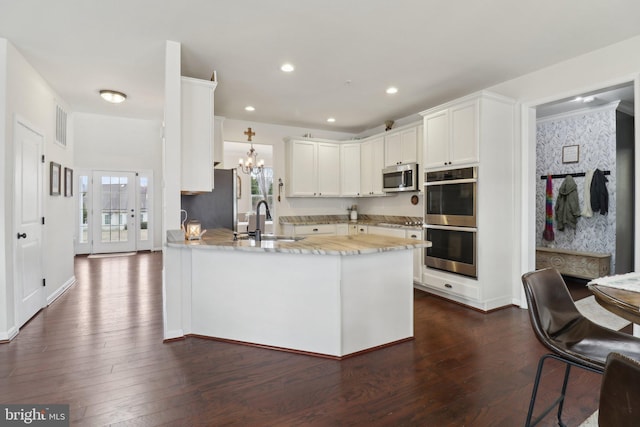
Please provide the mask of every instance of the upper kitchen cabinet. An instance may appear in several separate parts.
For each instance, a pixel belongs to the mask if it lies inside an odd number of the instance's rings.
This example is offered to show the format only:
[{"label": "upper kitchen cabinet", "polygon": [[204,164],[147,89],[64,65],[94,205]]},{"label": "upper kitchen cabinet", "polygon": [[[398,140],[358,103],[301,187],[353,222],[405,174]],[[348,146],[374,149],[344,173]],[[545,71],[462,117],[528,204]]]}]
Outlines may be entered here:
[{"label": "upper kitchen cabinet", "polygon": [[408,163],[418,163],[419,141],[419,137],[418,126],[414,125],[410,127],[394,131],[390,131],[384,135],[385,155],[385,166],[390,166]]},{"label": "upper kitchen cabinet", "polygon": [[425,141],[424,168],[440,168],[448,166],[468,164],[479,162],[479,107],[481,101],[477,98],[457,103],[453,103],[445,107],[441,106],[421,113],[424,117],[424,137]]},{"label": "upper kitchen cabinet", "polygon": [[287,197],[333,197],[340,196],[340,145],[336,143],[305,140],[285,140],[286,144],[287,192]]},{"label": "upper kitchen cabinet", "polygon": [[360,194],[363,196],[380,196],[384,195],[382,184],[382,170],[384,167],[384,138],[380,136],[362,142],[360,148]]},{"label": "upper kitchen cabinet", "polygon": [[182,192],[210,192],[214,187],[213,177],[214,159],[214,93],[217,83],[193,78],[182,77],[181,90],[181,188]]},{"label": "upper kitchen cabinet", "polygon": [[361,143],[345,143],[340,145],[340,149],[341,181],[341,196],[359,196],[361,189]]}]

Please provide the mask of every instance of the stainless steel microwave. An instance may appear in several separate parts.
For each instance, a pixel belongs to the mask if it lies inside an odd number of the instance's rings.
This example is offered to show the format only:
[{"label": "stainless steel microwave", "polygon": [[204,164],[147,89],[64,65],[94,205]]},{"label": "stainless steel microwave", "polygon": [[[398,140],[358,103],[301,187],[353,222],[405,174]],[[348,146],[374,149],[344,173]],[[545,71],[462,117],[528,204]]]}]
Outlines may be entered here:
[{"label": "stainless steel microwave", "polygon": [[384,193],[386,192],[418,191],[418,163],[408,163],[406,164],[400,164],[385,168],[382,171],[382,183]]}]

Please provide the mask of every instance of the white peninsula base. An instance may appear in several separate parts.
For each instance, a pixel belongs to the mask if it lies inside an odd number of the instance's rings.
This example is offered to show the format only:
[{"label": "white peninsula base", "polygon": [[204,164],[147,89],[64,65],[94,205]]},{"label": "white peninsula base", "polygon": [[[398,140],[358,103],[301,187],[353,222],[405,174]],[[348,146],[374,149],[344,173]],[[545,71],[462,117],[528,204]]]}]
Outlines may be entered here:
[{"label": "white peninsula base", "polygon": [[165,256],[165,340],[188,335],[241,342],[329,357],[340,358],[366,350],[413,338],[413,249],[344,255],[219,250],[204,246],[169,245]]}]

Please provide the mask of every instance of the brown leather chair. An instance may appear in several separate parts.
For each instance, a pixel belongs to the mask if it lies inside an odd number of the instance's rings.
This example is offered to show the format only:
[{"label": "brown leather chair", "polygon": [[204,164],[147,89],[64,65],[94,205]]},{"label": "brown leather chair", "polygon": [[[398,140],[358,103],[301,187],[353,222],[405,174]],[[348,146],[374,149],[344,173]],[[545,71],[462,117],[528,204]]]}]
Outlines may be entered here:
[{"label": "brown leather chair", "polygon": [[640,421],[640,362],[615,352],[608,355],[606,363],[601,387],[598,420],[599,427],[634,427],[639,425]]},{"label": "brown leather chair", "polygon": [[[582,315],[576,307],[561,275],[557,270],[549,268],[524,274],[522,278],[532,327],[539,341],[552,352],[540,357],[525,426],[533,426],[543,419],[553,408],[558,407],[557,418],[560,426],[564,426],[561,416],[571,366],[576,366],[597,373],[603,373],[607,357],[612,352],[620,353],[633,359],[640,360],[640,338],[606,328],[594,323]],[[566,363],[565,374],[560,396],[531,423],[536,396],[544,363],[548,357]]]}]

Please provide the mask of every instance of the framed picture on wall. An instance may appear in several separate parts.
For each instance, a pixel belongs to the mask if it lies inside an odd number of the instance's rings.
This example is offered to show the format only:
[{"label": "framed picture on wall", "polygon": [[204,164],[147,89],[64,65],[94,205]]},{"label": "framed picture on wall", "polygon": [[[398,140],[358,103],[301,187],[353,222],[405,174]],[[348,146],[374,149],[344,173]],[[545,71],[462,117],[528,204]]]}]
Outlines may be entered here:
[{"label": "framed picture on wall", "polygon": [[64,173],[65,179],[64,178],[65,185],[64,196],[67,197],[72,197],[73,195],[73,170],[70,168],[65,167],[64,169]]},{"label": "framed picture on wall", "polygon": [[59,196],[61,193],[61,165],[54,162],[50,162],[50,195],[55,196]]},{"label": "framed picture on wall", "polygon": [[570,145],[568,146],[563,146],[562,157],[562,163],[575,163],[579,162],[579,145]]}]

